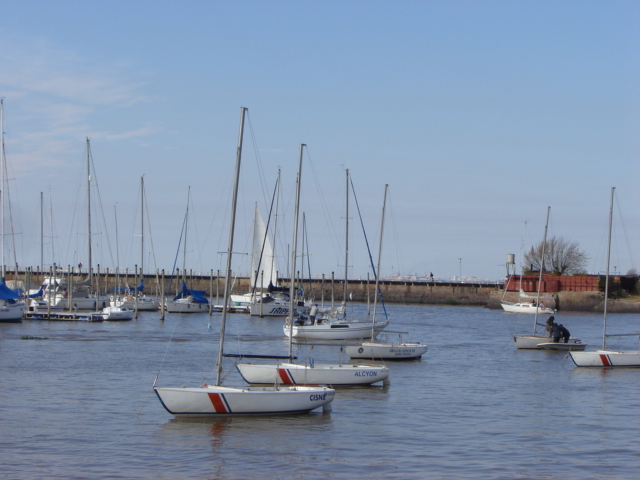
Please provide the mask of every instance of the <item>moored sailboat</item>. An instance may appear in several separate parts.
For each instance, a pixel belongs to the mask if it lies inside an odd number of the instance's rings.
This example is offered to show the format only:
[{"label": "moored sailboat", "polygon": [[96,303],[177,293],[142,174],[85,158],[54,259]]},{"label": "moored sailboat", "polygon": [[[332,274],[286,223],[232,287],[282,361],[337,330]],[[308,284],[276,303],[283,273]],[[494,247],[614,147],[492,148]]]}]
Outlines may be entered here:
[{"label": "moored sailboat", "polygon": [[[370,341],[362,343],[358,345],[349,345],[345,347],[347,354],[353,359],[391,360],[412,360],[420,358],[428,349],[428,345],[414,342],[402,342],[402,338],[400,333],[398,342],[385,342],[377,341],[374,329],[372,329]],[[385,184],[384,197],[382,211],[378,257],[377,268],[374,269],[375,283],[374,303],[373,312],[373,324],[375,326],[378,301],[378,296],[385,311],[385,318],[388,319],[379,287],[379,283],[385,214],[386,203],[388,184]]]},{"label": "moored sailboat", "polygon": [[[190,416],[213,415],[249,415],[294,413],[307,412],[320,407],[328,411],[336,391],[328,387],[305,387],[301,386],[281,387],[250,387],[238,388],[222,386],[222,379],[225,331],[228,309],[224,308],[222,314],[216,372],[216,385],[203,385],[195,387],[156,387],[157,377],[153,387],[161,403],[169,413],[176,415]],[[235,222],[241,159],[244,120],[246,109],[242,107],[238,146],[237,150],[227,257],[226,276],[224,291],[224,305],[228,305],[230,297],[230,284]]]},{"label": "moored sailboat", "polygon": [[208,313],[210,308],[209,301],[206,296],[206,292],[199,290],[188,289],[186,282],[186,262],[187,240],[190,194],[190,189],[189,187],[188,196],[187,207],[183,223],[184,242],[183,253],[183,261],[181,289],[174,298],[165,300],[164,309],[169,313]]},{"label": "moored sailboat", "polygon": [[[520,349],[535,349],[558,350],[584,350],[586,346],[580,339],[572,337],[565,343],[562,343],[550,341],[549,335],[543,336],[537,334],[538,318],[538,309],[535,309],[534,325],[532,335],[517,335],[513,337],[517,348]],[[540,295],[542,283],[542,275],[544,268],[545,255],[547,235],[549,220],[549,216],[551,207],[549,205],[547,212],[544,234],[541,259],[539,269],[539,276],[537,289],[536,304],[540,306]]]},{"label": "moored sailboat", "polygon": [[[140,269],[140,284],[136,287],[132,289],[125,289],[126,296],[117,295],[111,298],[111,306],[116,307],[121,307],[126,308],[135,312],[140,311],[157,311],[159,308],[159,302],[154,298],[144,295],[144,234],[145,218],[144,214],[145,206],[145,200],[144,177],[141,177],[141,246]],[[118,293],[121,293],[120,288],[118,288]]]},{"label": "moored sailboat", "polygon": [[[346,308],[340,310],[343,314],[341,318],[327,314],[319,313],[312,307],[308,317],[299,313],[298,318],[287,317],[283,330],[286,335],[299,340],[356,340],[370,337],[373,331],[375,336],[388,326],[388,320],[378,322],[374,321],[346,320]],[[347,300],[349,253],[349,170],[346,169],[346,190],[345,265],[345,270],[343,296],[343,307]]]},{"label": "moored sailboat", "polygon": [[603,321],[603,330],[602,349],[595,351],[569,352],[570,355],[576,366],[581,367],[640,367],[640,350],[619,351],[607,349],[607,337],[640,336],[640,333],[615,335],[607,333],[607,314],[609,287],[610,257],[611,255],[611,235],[613,219],[613,205],[615,186],[611,190],[611,197],[609,217],[608,246],[605,283]]},{"label": "moored sailboat", "polygon": [[4,215],[6,202],[5,167],[6,157],[5,159],[3,113],[4,99],[0,97],[0,165],[2,182],[0,186],[0,205],[1,211],[0,215],[1,243],[1,259],[2,263],[0,281],[0,322],[20,322],[24,315],[26,309],[25,302],[21,300],[20,295],[6,285],[5,280],[6,276],[5,265],[5,246]]}]

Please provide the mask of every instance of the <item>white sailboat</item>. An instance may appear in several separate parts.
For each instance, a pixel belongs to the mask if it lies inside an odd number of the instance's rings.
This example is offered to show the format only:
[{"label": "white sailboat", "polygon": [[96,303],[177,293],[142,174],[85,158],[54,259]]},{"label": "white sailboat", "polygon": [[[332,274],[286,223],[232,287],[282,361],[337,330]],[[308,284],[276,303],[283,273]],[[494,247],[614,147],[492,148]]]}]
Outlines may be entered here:
[{"label": "white sailboat", "polygon": [[111,306],[126,308],[135,312],[140,311],[157,311],[159,308],[159,303],[156,298],[149,297],[144,294],[144,229],[145,223],[144,218],[145,200],[144,177],[141,177],[141,247],[140,274],[140,284],[126,295],[123,297],[118,295],[111,298]]},{"label": "white sailboat", "polygon": [[[217,362],[216,384],[193,387],[156,387],[157,377],[153,387],[160,401],[167,411],[174,415],[192,416],[213,415],[249,415],[294,413],[307,412],[321,407],[328,412],[336,391],[327,387],[306,387],[302,386],[282,387],[246,387],[242,388],[226,387],[222,385],[223,351],[227,311],[225,307],[222,312],[219,348]],[[246,109],[242,107],[239,137],[237,151],[228,248],[227,255],[226,278],[224,292],[224,305],[227,305],[230,297],[230,284],[234,233],[244,125],[244,120]]]},{"label": "white sailboat", "polygon": [[[244,379],[247,383],[255,385],[281,383],[287,385],[311,385],[328,384],[333,386],[344,385],[365,385],[387,381],[389,374],[389,368],[378,365],[338,364],[316,364],[312,362],[301,364],[286,362],[285,363],[269,364],[239,363],[235,365]],[[297,243],[302,161],[304,144],[301,144],[296,194],[291,262],[291,271],[296,273]],[[295,275],[292,275],[290,290],[290,309],[294,310]],[[289,334],[289,360],[293,359],[292,342],[293,336]],[[294,327],[289,325],[290,330]]]},{"label": "white sailboat", "polygon": [[[537,335],[538,317],[538,311],[536,308],[534,320],[533,335],[524,335],[514,336],[514,341],[518,349],[536,349],[569,350],[584,350],[586,346],[580,339],[571,337],[567,343],[556,343],[550,340],[549,336]],[[541,260],[539,268],[539,274],[536,304],[539,305],[540,294],[542,281],[542,273],[544,269],[545,252],[548,227],[550,210],[551,207],[548,207],[547,212],[542,251]]]},{"label": "white sailboat", "polygon": [[251,316],[268,317],[286,317],[289,313],[290,304],[288,291],[278,285],[277,266],[272,244],[267,232],[267,228],[256,204],[254,219],[254,229],[251,265],[251,300],[248,305]]},{"label": "white sailboat", "polygon": [[514,303],[504,301],[500,303],[505,312],[512,313],[542,314],[548,314],[550,315],[555,313],[555,310],[542,304],[538,304],[534,302],[524,302],[520,300]]},{"label": "white sailboat", "polygon": [[[372,329],[375,336],[388,326],[388,320],[378,322],[370,321],[346,320],[346,308],[342,310],[344,314],[341,318],[319,313],[312,307],[308,319],[305,315],[300,315],[292,320],[289,315],[286,320],[283,330],[286,335],[301,340],[356,340],[371,337]],[[349,227],[349,170],[346,169],[346,208],[345,249],[345,271],[343,297],[343,306],[347,301],[348,275]],[[290,325],[291,320],[294,325]]]},{"label": "white sailboat", "polygon": [[91,207],[91,151],[89,137],[86,141],[87,171],[87,205],[88,269],[88,276],[84,281],[75,283],[70,287],[67,281],[64,277],[45,277],[43,282],[44,296],[45,301],[52,297],[52,307],[61,307],[65,309],[76,311],[79,310],[89,310],[96,311],[105,308],[110,305],[110,300],[109,296],[100,294],[98,289],[97,293],[93,293],[92,234]]},{"label": "white sailboat", "polygon": [[189,188],[187,207],[183,224],[184,236],[183,262],[181,291],[174,298],[165,300],[164,307],[168,313],[208,313],[210,308],[209,301],[206,297],[206,292],[198,290],[189,289],[186,284],[186,259],[188,222],[190,190]]},{"label": "white sailboat", "polygon": [[2,260],[0,283],[0,322],[21,322],[25,312],[26,308],[25,302],[20,299],[20,295],[8,287],[5,282],[6,275],[5,266],[5,245],[4,216],[6,201],[6,178],[5,180],[6,164],[4,141],[3,108],[3,103],[4,99],[0,97],[0,162],[1,176],[0,195],[1,211],[0,215],[1,245],[1,262]]},{"label": "white sailboat", "polygon": [[[399,334],[399,342],[377,341],[375,337],[375,333],[372,329],[371,334],[371,340],[357,345],[349,345],[344,348],[351,359],[392,360],[412,360],[420,358],[428,349],[428,345],[415,342],[402,342],[401,334]],[[382,247],[388,184],[385,184],[379,246],[377,267],[374,273],[376,281],[375,286],[373,314],[373,324],[375,324],[379,292],[379,283]],[[384,335],[391,335],[391,333]]]},{"label": "white sailboat", "polygon": [[602,349],[595,351],[569,352],[576,366],[581,367],[640,367],[640,351],[636,350],[624,351],[619,351],[607,349],[607,338],[621,336],[640,336],[640,334],[629,334],[615,335],[607,333],[607,313],[609,286],[610,256],[611,254],[611,238],[614,194],[615,186],[611,190],[611,197],[609,219],[608,246],[604,299],[603,328],[603,332]]}]

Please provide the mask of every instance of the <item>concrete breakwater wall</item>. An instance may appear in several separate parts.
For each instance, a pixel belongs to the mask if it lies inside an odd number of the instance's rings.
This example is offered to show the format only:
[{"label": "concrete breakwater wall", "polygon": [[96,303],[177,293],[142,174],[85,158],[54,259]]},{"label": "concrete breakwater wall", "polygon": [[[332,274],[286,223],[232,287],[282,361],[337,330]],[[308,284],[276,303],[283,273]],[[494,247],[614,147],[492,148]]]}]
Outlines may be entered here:
[{"label": "concrete breakwater wall", "polygon": [[[518,292],[504,292],[503,283],[435,282],[401,281],[381,281],[380,288],[385,302],[405,304],[427,304],[481,306],[498,310],[504,294],[505,301],[517,302]],[[561,311],[570,311],[601,312],[603,308],[604,294],[598,291],[584,292],[565,292],[541,293],[541,303]],[[336,303],[342,302],[344,288],[342,280],[323,279],[304,282],[305,296],[311,295],[315,302],[329,304],[332,300]],[[225,278],[206,275],[188,275],[187,280],[188,287],[192,289],[203,290],[212,298],[221,298],[224,291]],[[160,295],[162,285],[169,296],[173,296],[180,288],[182,280],[174,278],[170,286],[170,278],[152,275],[144,275],[145,292],[150,295]],[[358,302],[374,301],[375,282],[364,280],[349,280],[347,294],[350,300]],[[610,299],[608,309],[614,313],[640,313],[640,297]],[[233,279],[232,293],[237,294],[247,293],[250,288],[250,280],[245,277]],[[102,291],[114,288],[116,281],[114,274],[102,274],[99,278]],[[120,285],[136,286],[139,282],[134,275],[124,276],[120,275]],[[30,281],[31,285],[38,285],[42,280],[40,275],[32,275]],[[74,275],[74,283],[86,279],[86,275]],[[21,272],[17,277],[27,279]],[[286,279],[280,282],[287,285]]]}]

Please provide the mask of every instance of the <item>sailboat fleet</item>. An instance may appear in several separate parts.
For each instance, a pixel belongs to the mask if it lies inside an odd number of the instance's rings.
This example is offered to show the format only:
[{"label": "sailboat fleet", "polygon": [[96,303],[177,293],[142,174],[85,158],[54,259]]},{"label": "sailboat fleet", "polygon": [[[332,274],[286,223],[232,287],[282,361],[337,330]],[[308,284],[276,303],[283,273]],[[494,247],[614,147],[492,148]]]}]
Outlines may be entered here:
[{"label": "sailboat fleet", "polygon": [[[350,174],[346,169],[345,260],[343,304],[337,308],[322,310],[313,302],[305,302],[298,292],[296,270],[303,156],[305,145],[301,143],[296,189],[289,286],[279,285],[274,249],[265,224],[256,205],[254,218],[251,292],[241,295],[231,295],[231,281],[225,281],[222,307],[215,383],[192,386],[163,386],[156,375],[152,388],[163,407],[171,414],[178,416],[259,415],[309,412],[318,409],[329,412],[336,393],[334,387],[360,385],[389,384],[390,369],[383,364],[356,361],[419,360],[428,350],[428,344],[403,341],[404,332],[386,331],[384,341],[378,338],[390,323],[380,286],[380,270],[388,184],[384,190],[377,266],[371,265],[375,280],[373,315],[368,321],[349,318],[346,303],[348,296]],[[181,289],[175,297],[161,303],[143,294],[143,283],[121,295],[120,289],[110,298],[94,288],[91,237],[91,142],[86,138],[87,178],[88,278],[80,282],[73,282],[73,275],[52,268],[42,283],[39,297],[32,304],[33,318],[90,321],[113,320],[130,320],[138,310],[154,311],[161,308],[170,313],[211,313],[211,304],[205,292],[188,288],[185,267],[189,201],[185,212]],[[552,342],[547,334],[538,334],[538,315],[556,313],[540,304],[540,294],[550,207],[547,212],[537,293],[534,302],[500,303],[506,312],[534,313],[533,334],[513,336],[517,349],[558,350],[568,352],[577,367],[640,367],[640,351],[615,351],[607,348],[607,337],[639,334],[611,334],[607,332],[607,300],[609,289],[609,258],[607,260],[602,350],[586,351],[586,343],[572,336],[565,342]],[[225,331],[231,305],[244,305],[252,316],[281,318],[288,347],[287,355],[231,355],[225,353]],[[3,125],[3,100],[0,98],[0,118],[2,187],[0,193],[1,212],[2,268],[0,283],[0,322],[21,321],[27,309],[22,297],[5,284],[5,163]],[[231,279],[236,215],[246,108],[242,108],[238,141],[226,261],[225,279]],[[300,362],[293,350],[295,345],[300,351],[319,342],[339,347],[351,360],[317,364],[311,356]],[[224,358],[241,357],[233,365],[246,385],[235,387],[224,385]],[[141,245],[140,278],[144,278],[144,177],[141,181]],[[614,189],[612,189],[609,225],[609,256],[611,247],[611,230]],[[274,361],[246,362],[248,358],[278,359]],[[384,312],[384,319],[378,319],[379,308]],[[80,314],[78,310],[89,310],[94,313]],[[389,340],[396,334],[398,341]]]}]

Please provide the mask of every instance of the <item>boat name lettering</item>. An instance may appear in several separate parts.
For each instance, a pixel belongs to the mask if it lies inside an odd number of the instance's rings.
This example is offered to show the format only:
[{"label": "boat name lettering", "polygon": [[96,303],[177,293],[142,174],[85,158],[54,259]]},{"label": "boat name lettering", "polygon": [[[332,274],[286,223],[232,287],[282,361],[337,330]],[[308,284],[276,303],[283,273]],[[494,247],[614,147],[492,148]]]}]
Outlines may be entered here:
[{"label": "boat name lettering", "polygon": [[273,308],[270,313],[274,315],[284,315],[288,314],[288,308],[284,307],[280,307],[276,308]]},{"label": "boat name lettering", "polygon": [[322,393],[324,394],[311,394],[310,397],[310,401],[326,400],[326,393]]},{"label": "boat name lettering", "polygon": [[356,371],[355,374],[355,376],[362,376],[360,377],[369,376],[377,376],[377,372],[375,371],[359,371],[361,372]]}]

